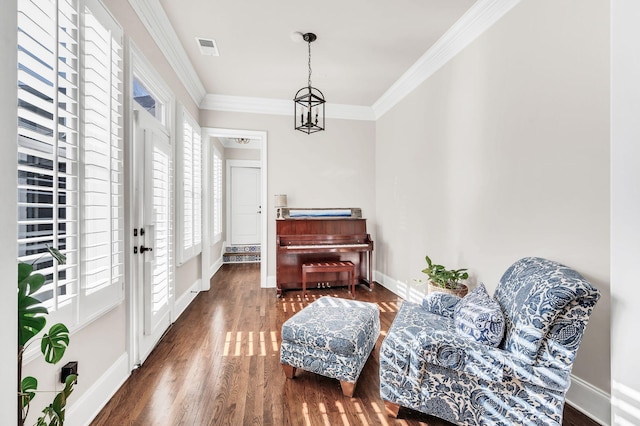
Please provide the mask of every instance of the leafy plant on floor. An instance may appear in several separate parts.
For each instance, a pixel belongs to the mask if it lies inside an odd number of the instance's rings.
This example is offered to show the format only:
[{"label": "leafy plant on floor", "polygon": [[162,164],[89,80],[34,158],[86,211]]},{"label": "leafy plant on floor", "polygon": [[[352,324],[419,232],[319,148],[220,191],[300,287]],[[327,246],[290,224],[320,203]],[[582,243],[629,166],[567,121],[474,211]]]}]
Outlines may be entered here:
[{"label": "leafy plant on floor", "polygon": [[[28,346],[36,341],[35,337],[46,327],[46,317],[48,310],[34,295],[45,283],[45,277],[39,273],[34,273],[33,264],[19,262],[18,267],[18,398],[17,402],[18,410],[18,425],[23,426],[29,413],[29,407],[37,392],[38,382],[35,377],[29,376],[22,378],[23,356]],[[46,362],[52,364],[58,363],[62,358],[69,343],[69,330],[63,323],[57,323],[50,327],[49,331],[40,338],[40,348]],[[51,403],[43,409],[42,414],[37,421],[37,426],[60,426],[64,424],[66,402],[73,389],[76,379],[75,374],[67,377],[64,389],[57,393]],[[56,249],[47,247],[48,251],[55,260],[62,265],[66,262],[66,257]]]},{"label": "leafy plant on floor", "polygon": [[426,256],[425,259],[427,263],[427,267],[421,271],[426,274],[428,278],[428,280],[436,286],[447,289],[454,289],[457,287],[461,280],[467,279],[469,276],[466,269],[448,270],[445,266],[433,263],[429,256]]}]

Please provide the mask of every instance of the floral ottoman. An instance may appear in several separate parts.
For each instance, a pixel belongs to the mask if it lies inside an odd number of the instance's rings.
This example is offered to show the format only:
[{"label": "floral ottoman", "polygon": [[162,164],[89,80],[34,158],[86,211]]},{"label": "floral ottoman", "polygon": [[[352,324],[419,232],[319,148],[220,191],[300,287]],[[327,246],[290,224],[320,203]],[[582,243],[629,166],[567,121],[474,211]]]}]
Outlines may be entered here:
[{"label": "floral ottoman", "polygon": [[352,397],[359,376],[376,342],[380,332],[379,309],[377,304],[331,297],[322,297],[309,305],[286,321],[282,327],[282,341],[280,353],[280,360],[287,378],[293,378],[297,368],[339,380],[344,396]]}]

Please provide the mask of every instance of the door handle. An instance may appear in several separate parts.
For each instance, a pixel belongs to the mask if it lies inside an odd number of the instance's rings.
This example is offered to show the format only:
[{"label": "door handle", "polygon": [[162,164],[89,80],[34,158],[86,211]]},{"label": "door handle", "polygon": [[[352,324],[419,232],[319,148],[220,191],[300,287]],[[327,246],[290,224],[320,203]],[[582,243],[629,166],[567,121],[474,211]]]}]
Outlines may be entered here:
[{"label": "door handle", "polygon": [[146,246],[142,245],[140,247],[140,253],[143,254],[147,251],[153,251],[153,248],[149,247],[144,247]]}]

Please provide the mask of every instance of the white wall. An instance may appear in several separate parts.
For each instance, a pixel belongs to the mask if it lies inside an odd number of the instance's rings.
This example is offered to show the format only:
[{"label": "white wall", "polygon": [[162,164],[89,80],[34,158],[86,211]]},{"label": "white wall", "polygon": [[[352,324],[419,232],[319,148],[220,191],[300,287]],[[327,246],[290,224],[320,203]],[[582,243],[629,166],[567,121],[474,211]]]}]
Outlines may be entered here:
[{"label": "white wall", "polygon": [[376,173],[376,217],[379,227],[376,255],[379,278],[395,286],[421,277],[425,254],[450,267],[469,267],[473,282],[483,281],[492,291],[506,268],[518,258],[534,255],[553,259],[577,269],[603,293],[589,324],[572,373],[605,394],[610,391],[609,346],[609,2],[600,0],[524,0],[377,122]]},{"label": "white wall", "polygon": [[225,148],[224,151],[225,155],[225,159],[230,160],[247,160],[260,161],[260,150],[256,149],[247,149],[229,148]]},{"label": "white wall", "polygon": [[16,181],[17,131],[16,123],[17,107],[17,56],[16,52],[17,40],[17,3],[13,1],[3,5],[0,17],[0,55],[3,59],[0,63],[0,91],[2,98],[0,105],[0,168],[2,172],[0,182],[0,193],[5,201],[0,204],[0,221],[7,226],[0,227],[0,274],[3,278],[3,284],[0,288],[0,322],[3,326],[3,349],[0,354],[0,410],[4,424],[16,424],[17,418],[16,404],[17,370],[16,358],[17,348],[17,300],[16,296],[17,264],[16,226],[15,228],[17,207]]},{"label": "white wall", "polygon": [[271,281],[275,279],[275,219],[274,194],[287,194],[289,207],[361,207],[367,222],[368,231],[375,236],[375,148],[375,126],[373,122],[332,119],[327,119],[327,131],[308,135],[293,129],[291,117],[287,116],[209,111],[202,111],[200,115],[201,127],[210,127],[264,131],[268,133],[267,159],[268,163],[268,205],[266,210],[268,215],[268,275]]},{"label": "white wall", "polygon": [[612,2],[611,24],[612,40],[611,62],[612,68],[611,110],[611,173],[612,177],[611,208],[611,335],[612,425],[640,424],[640,373],[637,362],[640,351],[640,342],[637,331],[640,320],[640,312],[637,307],[640,296],[640,287],[638,283],[638,267],[640,256],[640,146],[640,50],[637,42],[640,38],[640,3],[635,0],[617,0]]}]

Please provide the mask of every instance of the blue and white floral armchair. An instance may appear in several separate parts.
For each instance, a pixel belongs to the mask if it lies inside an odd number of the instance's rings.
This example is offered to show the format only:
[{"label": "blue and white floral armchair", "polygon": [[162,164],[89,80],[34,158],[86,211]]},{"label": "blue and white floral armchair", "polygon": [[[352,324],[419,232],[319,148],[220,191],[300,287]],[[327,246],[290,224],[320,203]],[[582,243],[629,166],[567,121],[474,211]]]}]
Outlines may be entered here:
[{"label": "blue and white floral armchair", "polygon": [[524,258],[513,264],[503,275],[492,299],[481,284],[463,299],[442,293],[429,294],[421,305],[404,302],[380,348],[380,392],[390,416],[397,416],[400,405],[462,425],[561,425],[565,394],[570,385],[570,372],[589,317],[600,293],[578,273],[555,262],[539,258]]}]

